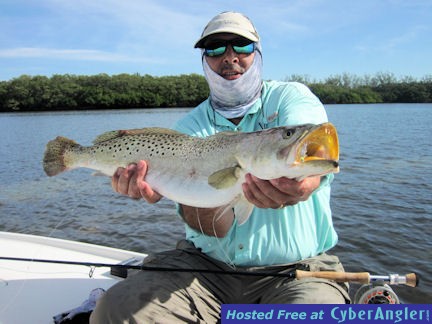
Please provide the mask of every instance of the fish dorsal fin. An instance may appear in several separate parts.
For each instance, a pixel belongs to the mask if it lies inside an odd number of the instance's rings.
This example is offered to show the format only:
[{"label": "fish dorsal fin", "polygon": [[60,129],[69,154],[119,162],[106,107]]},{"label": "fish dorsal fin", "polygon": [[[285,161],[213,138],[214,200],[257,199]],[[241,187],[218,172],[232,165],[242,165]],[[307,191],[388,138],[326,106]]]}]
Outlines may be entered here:
[{"label": "fish dorsal fin", "polygon": [[213,187],[217,189],[223,189],[231,187],[238,181],[239,177],[239,173],[241,169],[238,165],[237,166],[226,168],[215,172],[209,176],[208,180],[208,184]]},{"label": "fish dorsal fin", "polygon": [[131,130],[133,135],[138,134],[180,134],[185,135],[185,134],[172,129],[159,127],[149,127],[147,128],[139,129],[135,129]]},{"label": "fish dorsal fin", "polygon": [[142,134],[182,134],[178,132],[177,131],[166,128],[152,127],[148,127],[150,128],[133,129],[121,130],[109,131],[97,136],[93,142],[93,144],[95,144],[103,142],[117,138],[125,136],[137,135]]}]

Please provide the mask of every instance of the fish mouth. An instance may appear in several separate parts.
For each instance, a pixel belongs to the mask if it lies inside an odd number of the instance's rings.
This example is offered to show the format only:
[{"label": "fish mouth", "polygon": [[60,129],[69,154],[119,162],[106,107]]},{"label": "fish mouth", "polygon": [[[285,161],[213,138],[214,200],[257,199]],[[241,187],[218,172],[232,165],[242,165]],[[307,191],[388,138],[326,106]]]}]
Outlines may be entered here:
[{"label": "fish mouth", "polygon": [[295,162],[300,164],[312,161],[333,161],[336,168],[339,160],[339,144],[337,131],[334,125],[330,123],[322,123],[324,124],[316,125],[308,130],[306,130],[299,142],[296,151]]}]

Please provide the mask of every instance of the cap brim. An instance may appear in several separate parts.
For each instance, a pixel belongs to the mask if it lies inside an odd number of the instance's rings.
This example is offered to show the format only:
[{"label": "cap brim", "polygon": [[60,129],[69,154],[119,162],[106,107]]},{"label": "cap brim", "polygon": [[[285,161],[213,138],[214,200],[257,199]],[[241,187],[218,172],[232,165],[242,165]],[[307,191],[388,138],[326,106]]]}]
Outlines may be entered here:
[{"label": "cap brim", "polygon": [[222,28],[213,31],[210,33],[202,37],[195,43],[194,48],[204,48],[204,45],[205,41],[209,36],[217,34],[225,33],[229,33],[241,36],[254,42],[258,42],[259,41],[259,37],[255,34],[245,30],[246,31],[239,31],[238,29],[230,28]]}]

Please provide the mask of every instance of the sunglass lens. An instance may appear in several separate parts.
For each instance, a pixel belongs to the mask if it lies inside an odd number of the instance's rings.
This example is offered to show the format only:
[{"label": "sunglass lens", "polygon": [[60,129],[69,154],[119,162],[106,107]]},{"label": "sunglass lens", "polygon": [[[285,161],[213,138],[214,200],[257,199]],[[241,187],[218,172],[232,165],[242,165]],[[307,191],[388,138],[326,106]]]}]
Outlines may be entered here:
[{"label": "sunglass lens", "polygon": [[233,48],[236,53],[243,54],[250,54],[254,52],[255,48],[255,43],[250,43],[250,44],[242,46],[239,46],[233,45]]},{"label": "sunglass lens", "polygon": [[204,49],[204,52],[206,56],[214,57],[215,56],[219,56],[226,52],[226,46],[222,46],[217,48],[211,49],[207,49],[209,48]]},{"label": "sunglass lens", "polygon": [[246,41],[250,42],[246,44],[244,40],[238,41],[236,40],[232,42],[226,42],[225,45],[224,45],[219,42],[215,44],[209,44],[204,50],[204,54],[207,56],[214,57],[219,56],[224,54],[227,48],[227,45],[230,44],[235,52],[239,54],[250,54],[254,52],[255,48],[255,43],[248,40]]}]

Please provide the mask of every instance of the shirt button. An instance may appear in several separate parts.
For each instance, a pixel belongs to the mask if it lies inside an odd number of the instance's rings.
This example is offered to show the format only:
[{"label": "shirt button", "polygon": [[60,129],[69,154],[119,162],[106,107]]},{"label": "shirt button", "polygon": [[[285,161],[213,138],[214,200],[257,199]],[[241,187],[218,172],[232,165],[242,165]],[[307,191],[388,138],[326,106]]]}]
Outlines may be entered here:
[{"label": "shirt button", "polygon": [[243,244],[239,244],[238,247],[241,251],[244,247]]}]

